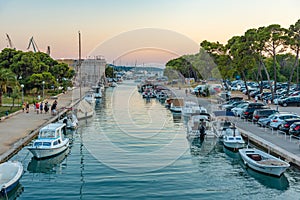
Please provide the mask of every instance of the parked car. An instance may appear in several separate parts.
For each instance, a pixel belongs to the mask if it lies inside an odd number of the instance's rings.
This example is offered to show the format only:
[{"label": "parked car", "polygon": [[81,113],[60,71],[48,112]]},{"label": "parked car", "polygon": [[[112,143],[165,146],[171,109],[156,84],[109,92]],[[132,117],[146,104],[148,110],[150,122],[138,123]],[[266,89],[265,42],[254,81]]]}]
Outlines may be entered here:
[{"label": "parked car", "polygon": [[275,113],[266,118],[260,118],[257,123],[258,126],[265,127],[269,127],[271,120],[275,117],[277,113]]},{"label": "parked car", "polygon": [[288,119],[284,120],[280,126],[279,125],[279,130],[280,130],[286,133],[289,133],[290,126],[294,123],[296,122],[300,122],[300,118],[291,118],[293,119]]},{"label": "parked car", "polygon": [[242,113],[247,106],[248,106],[249,102],[245,102],[244,104],[240,104],[234,108],[231,109],[231,110],[234,114],[235,116],[239,117],[243,114]]},{"label": "parked car", "polygon": [[252,120],[255,124],[260,118],[266,118],[271,115],[275,113],[278,113],[278,111],[273,109],[259,109],[254,111]]},{"label": "parked car", "polygon": [[281,100],[278,100],[278,104],[285,107],[288,106],[298,106],[296,107],[300,106],[300,96],[292,96]]},{"label": "parked car", "polygon": [[245,104],[245,101],[236,101],[238,102],[233,102],[230,104],[224,105],[222,106],[222,110],[231,111],[231,109],[241,104]]},{"label": "parked car", "polygon": [[300,122],[296,122],[292,124],[289,130],[289,134],[291,135],[298,136],[300,135]]},{"label": "parked car", "polygon": [[266,106],[262,103],[249,103],[247,107],[244,110],[241,116],[241,118],[246,119],[252,119],[254,111],[258,109],[265,109],[270,108]]},{"label": "parked car", "polygon": [[284,120],[294,118],[300,118],[298,115],[289,113],[282,113],[275,115],[275,117],[271,120],[270,124],[270,128],[277,129],[279,129],[279,127],[283,122]]}]

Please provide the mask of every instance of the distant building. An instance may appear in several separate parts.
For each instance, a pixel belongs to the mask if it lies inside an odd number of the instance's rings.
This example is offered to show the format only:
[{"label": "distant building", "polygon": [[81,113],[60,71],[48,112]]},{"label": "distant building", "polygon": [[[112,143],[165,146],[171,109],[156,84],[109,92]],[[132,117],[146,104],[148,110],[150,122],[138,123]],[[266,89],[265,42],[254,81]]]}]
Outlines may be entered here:
[{"label": "distant building", "polygon": [[96,58],[90,59],[92,58],[85,59],[81,59],[81,65],[79,68],[79,64],[78,59],[61,59],[56,61],[61,62],[68,64],[68,66],[72,67],[74,68],[76,72],[75,83],[77,85],[79,85],[80,81],[80,75],[83,86],[91,86],[95,85],[100,82],[104,82],[105,76],[105,70],[106,62],[104,58],[99,56],[94,57]]}]

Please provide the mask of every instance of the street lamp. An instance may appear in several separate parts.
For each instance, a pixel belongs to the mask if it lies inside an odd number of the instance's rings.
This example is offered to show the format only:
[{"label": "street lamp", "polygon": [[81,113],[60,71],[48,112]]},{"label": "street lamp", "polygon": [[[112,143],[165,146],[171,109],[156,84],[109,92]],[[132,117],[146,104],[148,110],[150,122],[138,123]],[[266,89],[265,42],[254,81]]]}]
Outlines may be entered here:
[{"label": "street lamp", "polygon": [[22,103],[24,103],[24,92],[23,87],[24,89],[24,84],[21,84],[22,92]]},{"label": "street lamp", "polygon": [[43,88],[41,89],[43,89],[42,93],[43,91],[43,97],[42,95],[44,101],[44,89],[45,81],[42,81]]}]

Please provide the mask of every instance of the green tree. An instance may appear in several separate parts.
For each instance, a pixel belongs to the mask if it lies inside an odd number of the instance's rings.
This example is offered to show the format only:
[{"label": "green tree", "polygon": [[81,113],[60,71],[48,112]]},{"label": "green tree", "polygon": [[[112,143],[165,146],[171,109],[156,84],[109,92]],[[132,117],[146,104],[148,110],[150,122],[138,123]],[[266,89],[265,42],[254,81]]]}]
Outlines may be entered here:
[{"label": "green tree", "polygon": [[11,110],[12,108],[13,107],[14,107],[15,103],[15,100],[18,98],[20,98],[20,87],[16,85],[17,86],[14,86],[12,91],[11,95],[10,95],[13,101],[13,105],[12,104]]},{"label": "green tree", "polygon": [[6,93],[8,87],[11,87],[16,85],[17,83],[16,79],[16,75],[9,69],[4,68],[0,68],[0,107],[2,104],[2,99],[3,93]]},{"label": "green tree", "polygon": [[[290,49],[292,49],[296,56],[295,59],[295,61],[291,70],[291,71],[290,75],[288,79],[288,83],[287,94],[289,94],[290,86],[290,82],[291,84],[292,80],[295,70],[298,66],[299,69],[299,60],[300,42],[300,18],[296,23],[290,26],[289,29],[288,33],[289,37],[287,41],[288,46],[289,44]],[[297,87],[299,86],[298,73],[296,83],[297,83]]]}]

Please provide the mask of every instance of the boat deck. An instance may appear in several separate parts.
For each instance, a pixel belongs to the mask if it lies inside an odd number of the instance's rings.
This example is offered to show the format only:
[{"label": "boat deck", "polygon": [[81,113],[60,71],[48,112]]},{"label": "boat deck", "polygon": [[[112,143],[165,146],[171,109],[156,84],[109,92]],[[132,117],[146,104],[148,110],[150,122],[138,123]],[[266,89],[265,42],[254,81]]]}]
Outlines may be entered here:
[{"label": "boat deck", "polygon": [[280,161],[272,159],[269,159],[265,160],[257,161],[257,163],[265,165],[281,166],[285,166],[286,164]]}]

